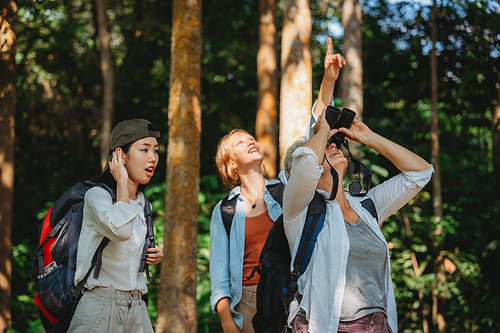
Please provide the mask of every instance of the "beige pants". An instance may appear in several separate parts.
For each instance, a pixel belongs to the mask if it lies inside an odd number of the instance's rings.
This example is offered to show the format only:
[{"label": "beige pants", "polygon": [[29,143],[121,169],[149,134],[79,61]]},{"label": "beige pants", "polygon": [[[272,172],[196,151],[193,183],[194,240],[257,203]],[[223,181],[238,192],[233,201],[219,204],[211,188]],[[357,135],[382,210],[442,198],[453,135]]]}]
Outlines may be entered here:
[{"label": "beige pants", "polygon": [[256,314],[257,310],[256,303],[256,291],[257,285],[253,286],[242,286],[242,297],[239,303],[235,307],[235,311],[241,313],[243,317],[243,327],[240,332],[247,333],[254,333],[252,322],[252,317]]},{"label": "beige pants", "polygon": [[70,333],[154,333],[146,306],[138,291],[124,292],[109,288],[98,287],[89,291],[85,291],[77,307],[68,331]]}]

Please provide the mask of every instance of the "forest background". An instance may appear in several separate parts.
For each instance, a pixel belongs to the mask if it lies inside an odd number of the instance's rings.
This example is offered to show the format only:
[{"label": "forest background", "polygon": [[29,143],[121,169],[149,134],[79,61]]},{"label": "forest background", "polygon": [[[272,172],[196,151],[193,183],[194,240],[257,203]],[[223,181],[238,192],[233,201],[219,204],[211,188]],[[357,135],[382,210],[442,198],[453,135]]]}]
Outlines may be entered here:
[{"label": "forest background", "polygon": [[[362,1],[361,39],[362,43],[362,119],[375,131],[408,148],[436,164],[436,155],[441,172],[415,199],[386,221],[383,228],[391,249],[392,268],[401,332],[500,332],[500,326],[500,208],[499,120],[500,116],[500,7],[496,1],[437,1],[435,23],[431,24],[432,2]],[[2,237],[2,274],[10,270],[10,289],[2,285],[2,315],[13,314],[7,332],[43,332],[33,300],[36,291],[30,273],[40,222],[49,206],[71,186],[83,180],[95,180],[100,173],[100,141],[106,100],[100,56],[97,0],[18,0],[13,29],[17,37],[15,59],[15,139],[13,143],[14,169],[13,200],[0,203],[12,203],[12,218],[0,217],[0,226],[13,225],[11,238]],[[181,331],[221,332],[218,316],[211,311],[209,273],[209,225],[212,208],[228,191],[218,176],[214,164],[214,156],[218,140],[233,128],[242,128],[256,135],[258,91],[259,3],[255,0],[205,0],[201,6],[201,42],[199,170],[196,235],[195,328]],[[114,78],[113,125],[124,119],[147,118],[164,133],[160,141],[160,162],[146,193],[152,201],[158,245],[170,240],[164,233],[169,224],[165,189],[169,141],[169,90],[171,86],[171,42],[173,26],[173,2],[161,0],[107,0],[105,12],[110,33],[110,59]],[[313,101],[317,95],[322,76],[327,36],[333,36],[334,51],[344,53],[342,18],[344,2],[312,0],[308,4],[311,17],[310,45]],[[160,286],[166,283],[165,271],[176,272],[179,268],[165,259],[177,255],[166,248],[162,268],[155,267],[148,310],[154,323],[166,311],[159,308]],[[375,184],[398,172],[386,159],[359,146],[357,152],[372,170]],[[275,12],[277,20],[276,48],[278,55],[286,5],[278,0]],[[432,26],[437,27],[435,55],[436,89],[432,89]],[[438,134],[439,149],[432,145],[432,133]],[[432,129],[433,103],[436,109],[436,128]],[[336,93],[335,100],[341,107],[344,101]],[[0,10],[8,7],[9,1],[2,0]],[[337,88],[348,81],[341,75]],[[6,118],[0,114],[4,132]],[[280,127],[286,110],[281,109]],[[276,74],[279,80],[283,75],[278,67]],[[0,82],[8,76],[0,71]]]}]

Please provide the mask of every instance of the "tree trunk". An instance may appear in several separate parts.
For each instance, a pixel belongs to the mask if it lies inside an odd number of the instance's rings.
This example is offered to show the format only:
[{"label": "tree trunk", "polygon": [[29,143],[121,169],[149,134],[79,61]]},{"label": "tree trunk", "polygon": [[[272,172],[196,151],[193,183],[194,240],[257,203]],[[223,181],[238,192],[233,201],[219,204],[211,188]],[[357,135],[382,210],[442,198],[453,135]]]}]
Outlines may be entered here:
[{"label": "tree trunk", "polygon": [[167,162],[164,247],[165,255],[162,261],[161,274],[157,306],[158,312],[156,327],[156,333],[171,332],[186,332],[195,333],[197,329],[197,303],[196,299],[197,271],[198,198],[199,188],[201,116],[200,94],[201,90],[201,0],[186,1],[174,0],[173,5],[169,107],[168,111],[169,133],[167,155]]},{"label": "tree trunk", "polygon": [[277,174],[278,149],[277,114],[277,97],[278,93],[277,60],[276,48],[277,18],[276,13],[277,9],[276,0],[260,0],[259,47],[257,58],[258,98],[256,125],[256,138],[262,145],[264,152],[264,165],[266,172],[268,178],[275,178]]},{"label": "tree trunk", "polygon": [[12,268],[11,261],[12,245],[11,241],[12,223],[12,211],[14,180],[14,158],[15,120],[14,116],[16,100],[15,77],[16,30],[17,18],[17,4],[13,1],[1,1],[0,6],[0,120],[0,333],[11,328],[11,286]]},{"label": "tree trunk", "polygon": [[341,23],[344,28],[343,46],[344,44],[343,54],[347,61],[347,66],[342,68],[339,96],[342,101],[341,106],[349,108],[356,112],[358,120],[362,120],[363,110],[363,74],[362,51],[362,39],[361,35],[362,21],[362,10],[359,0],[344,0],[342,11]]},{"label": "tree trunk", "polygon": [[103,170],[108,160],[109,153],[110,137],[111,133],[114,109],[113,103],[114,97],[114,77],[111,59],[110,38],[110,34],[107,21],[105,0],[95,0],[96,12],[97,16],[96,25],[99,39],[100,53],[100,65],[103,81],[103,96],[102,119],[102,125],[100,135],[100,146],[101,164]]},{"label": "tree trunk", "polygon": [[497,200],[500,199],[500,83],[496,83],[497,93],[498,91],[498,96],[496,101],[493,107],[494,111],[493,117],[492,136],[493,157],[494,171],[495,178],[497,190]]},{"label": "tree trunk", "polygon": [[281,67],[282,72],[280,102],[280,137],[279,141],[280,153],[280,160],[282,161],[288,147],[292,143],[297,139],[304,135],[306,126],[309,122],[312,103],[312,73],[310,48],[311,28],[311,16],[309,2],[306,0],[285,0],[283,13],[284,17],[282,36]]},{"label": "tree trunk", "polygon": [[[437,41],[437,5],[436,0],[433,0],[433,4],[431,18],[431,38],[433,47],[430,54],[431,76],[431,161],[435,170],[432,181],[434,215],[436,227],[432,235],[433,241],[434,263],[434,271],[436,275],[437,283],[437,287],[441,285],[445,280],[445,272],[442,257],[440,253],[444,245],[444,239],[446,234],[442,223],[443,217],[442,204],[441,181],[439,159],[440,154],[438,117],[438,85],[436,45]],[[433,324],[438,326],[440,331],[445,331],[446,323],[443,314],[444,312],[445,296],[443,292],[438,295],[433,295],[433,301],[432,312]]]}]

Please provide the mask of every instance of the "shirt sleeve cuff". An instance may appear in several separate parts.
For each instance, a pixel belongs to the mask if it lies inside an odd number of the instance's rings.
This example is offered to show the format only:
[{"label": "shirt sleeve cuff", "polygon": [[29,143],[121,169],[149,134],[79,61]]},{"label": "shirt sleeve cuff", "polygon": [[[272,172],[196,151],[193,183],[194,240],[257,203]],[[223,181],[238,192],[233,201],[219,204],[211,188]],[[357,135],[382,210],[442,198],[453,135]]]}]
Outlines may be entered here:
[{"label": "shirt sleeve cuff", "polygon": [[292,157],[295,159],[302,156],[305,157],[306,157],[310,156],[315,164],[318,165],[318,160],[316,154],[308,147],[299,147],[293,152]]},{"label": "shirt sleeve cuff", "polygon": [[406,180],[412,183],[414,183],[420,187],[424,187],[429,181],[431,178],[434,171],[434,169],[432,165],[431,166],[431,167],[425,170],[421,171],[402,171],[403,174]]},{"label": "shirt sleeve cuff", "polygon": [[226,297],[230,299],[231,299],[231,294],[222,290],[221,290],[210,296],[212,311],[213,313],[217,313],[217,304],[221,299]]}]

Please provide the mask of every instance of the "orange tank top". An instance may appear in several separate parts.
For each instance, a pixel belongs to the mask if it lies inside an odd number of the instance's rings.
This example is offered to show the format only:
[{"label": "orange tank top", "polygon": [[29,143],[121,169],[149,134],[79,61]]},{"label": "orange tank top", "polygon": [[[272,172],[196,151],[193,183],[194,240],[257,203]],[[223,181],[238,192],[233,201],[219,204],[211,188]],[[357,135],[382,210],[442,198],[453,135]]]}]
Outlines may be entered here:
[{"label": "orange tank top", "polygon": [[257,216],[251,217],[246,217],[245,224],[245,245],[243,265],[243,277],[242,286],[257,285],[260,277],[261,276],[256,272],[251,280],[247,280],[255,266],[258,266],[259,262],[260,253],[264,245],[269,232],[274,223],[268,214],[267,209],[265,212]]}]

